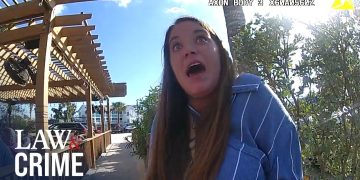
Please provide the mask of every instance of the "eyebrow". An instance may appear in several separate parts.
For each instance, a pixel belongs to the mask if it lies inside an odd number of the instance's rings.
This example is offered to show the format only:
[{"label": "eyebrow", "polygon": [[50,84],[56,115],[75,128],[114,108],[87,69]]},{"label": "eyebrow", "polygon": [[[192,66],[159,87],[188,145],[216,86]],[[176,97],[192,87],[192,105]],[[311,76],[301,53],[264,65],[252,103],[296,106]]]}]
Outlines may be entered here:
[{"label": "eyebrow", "polygon": [[[202,33],[206,33],[207,35],[207,31],[203,29],[197,29],[193,31],[195,34]],[[171,44],[171,40],[172,41],[180,37],[178,36],[173,36],[175,37],[171,37],[169,41],[169,44]]]}]

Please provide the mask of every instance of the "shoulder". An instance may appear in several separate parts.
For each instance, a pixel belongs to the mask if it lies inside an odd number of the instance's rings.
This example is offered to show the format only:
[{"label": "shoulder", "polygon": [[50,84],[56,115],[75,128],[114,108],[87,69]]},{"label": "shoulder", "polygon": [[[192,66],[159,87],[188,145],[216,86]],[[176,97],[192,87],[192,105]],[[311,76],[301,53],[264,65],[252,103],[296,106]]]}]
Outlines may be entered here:
[{"label": "shoulder", "polygon": [[260,77],[253,74],[247,73],[243,73],[237,77],[234,81],[232,88],[233,89],[233,93],[244,93],[253,91],[257,91],[259,87],[263,82],[263,79]]},{"label": "shoulder", "polygon": [[280,124],[284,118],[286,119],[285,124],[293,126],[294,124],[288,112],[279,98],[270,87],[262,78],[253,74],[243,73],[234,81],[232,89],[234,97],[233,102],[233,108],[238,109],[242,109],[244,113],[249,115],[249,119],[251,117],[253,123],[260,123],[263,125],[267,123],[262,121],[266,119],[271,119],[268,123],[277,128],[275,124]]},{"label": "shoulder", "polygon": [[264,82],[264,79],[256,75],[248,73],[243,73],[238,77],[236,78],[233,84],[232,89],[233,93],[235,96],[239,96],[251,94],[251,100],[255,101],[257,105],[258,104],[264,103],[268,104],[270,99],[274,99],[278,102],[280,102],[279,98],[278,97],[273,91],[268,84]]}]

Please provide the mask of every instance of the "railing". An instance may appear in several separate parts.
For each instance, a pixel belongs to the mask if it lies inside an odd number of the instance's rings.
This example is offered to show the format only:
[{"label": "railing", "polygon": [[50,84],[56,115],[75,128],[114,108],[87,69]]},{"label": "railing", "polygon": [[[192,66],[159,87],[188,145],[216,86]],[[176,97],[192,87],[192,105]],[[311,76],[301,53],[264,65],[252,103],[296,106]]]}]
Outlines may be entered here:
[{"label": "railing", "polygon": [[[79,176],[72,176],[72,168],[73,166],[71,158],[72,153],[82,152],[83,156],[77,158],[76,162],[82,162],[82,166],[77,166],[76,172],[81,172],[85,175],[88,170],[92,167],[94,167],[97,165],[92,163],[104,152],[106,151],[106,147],[111,143],[111,132],[110,130],[103,133],[97,134],[94,137],[85,139],[80,145],[79,143],[79,149],[70,149],[68,145],[65,149],[57,149],[50,151],[49,159],[48,164],[43,165],[42,170],[44,175],[45,166],[48,166],[51,175],[52,165],[52,153],[57,154],[59,160],[62,160],[66,152],[69,154],[69,159],[70,163],[68,167],[69,171],[69,176],[65,176],[65,174],[61,176],[51,176],[53,180],[71,179],[72,180],[83,178]],[[0,167],[0,180],[37,180],[41,177],[33,176],[29,176],[29,172],[23,177],[18,177],[15,173],[15,165],[11,165],[4,167]],[[21,163],[20,167],[29,167],[28,163]],[[44,162],[45,155],[43,155],[43,164]],[[94,153],[92,153],[92,145]],[[37,174],[37,172],[34,173]]]}]

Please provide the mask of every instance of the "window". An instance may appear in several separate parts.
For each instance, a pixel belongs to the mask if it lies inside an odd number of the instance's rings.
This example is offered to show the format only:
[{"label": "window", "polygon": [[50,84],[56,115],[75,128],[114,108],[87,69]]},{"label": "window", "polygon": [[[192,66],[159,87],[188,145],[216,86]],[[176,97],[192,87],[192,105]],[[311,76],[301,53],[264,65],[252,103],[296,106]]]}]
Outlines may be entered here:
[{"label": "window", "polygon": [[127,112],[127,116],[129,116],[129,112]]}]

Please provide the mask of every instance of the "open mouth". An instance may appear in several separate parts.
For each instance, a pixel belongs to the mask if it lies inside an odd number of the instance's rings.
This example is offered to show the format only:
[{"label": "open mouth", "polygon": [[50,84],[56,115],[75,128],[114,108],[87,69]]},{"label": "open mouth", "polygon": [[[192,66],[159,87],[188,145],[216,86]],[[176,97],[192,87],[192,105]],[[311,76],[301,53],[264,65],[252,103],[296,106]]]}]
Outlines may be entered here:
[{"label": "open mouth", "polygon": [[190,65],[187,69],[186,73],[188,77],[204,72],[206,69],[204,65],[198,62],[196,63],[194,63]]}]

